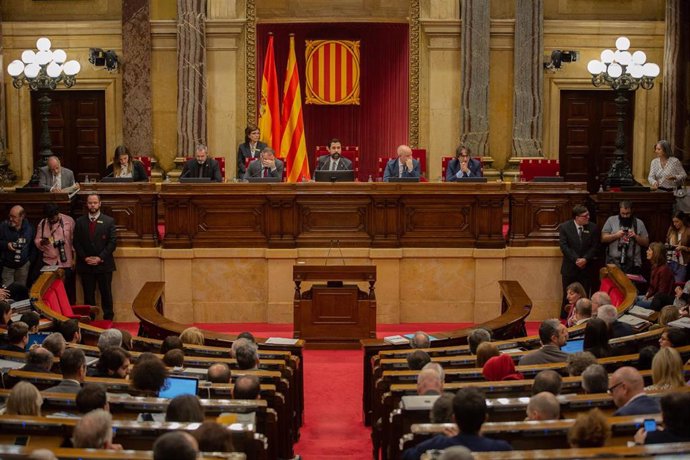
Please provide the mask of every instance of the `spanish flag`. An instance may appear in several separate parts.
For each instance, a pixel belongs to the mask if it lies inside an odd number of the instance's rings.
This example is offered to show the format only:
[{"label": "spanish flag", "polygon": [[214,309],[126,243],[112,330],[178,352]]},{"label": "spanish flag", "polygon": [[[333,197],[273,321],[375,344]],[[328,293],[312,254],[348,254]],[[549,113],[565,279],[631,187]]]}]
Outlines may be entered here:
[{"label": "spanish flag", "polygon": [[280,156],[286,160],[287,182],[298,182],[304,179],[310,179],[309,167],[305,139],[300,86],[295,49],[294,34],[290,34],[290,44],[284,88],[281,124],[283,131],[281,141]]},{"label": "spanish flag", "polygon": [[277,151],[281,136],[279,101],[279,95],[275,63],[273,39],[273,35],[269,33],[269,39],[264,63],[261,90],[261,97],[259,111],[259,118],[260,140]]}]

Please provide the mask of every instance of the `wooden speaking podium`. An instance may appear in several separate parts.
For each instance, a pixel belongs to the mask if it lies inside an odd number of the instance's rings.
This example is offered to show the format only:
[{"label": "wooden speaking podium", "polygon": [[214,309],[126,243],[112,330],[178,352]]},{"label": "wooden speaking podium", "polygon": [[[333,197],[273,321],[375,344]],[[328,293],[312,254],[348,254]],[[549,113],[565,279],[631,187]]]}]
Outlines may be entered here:
[{"label": "wooden speaking podium", "polygon": [[[294,305],[294,338],[305,339],[307,348],[359,348],[359,339],[376,337],[376,303],[374,289],[376,278],[376,267],[371,265],[346,266],[308,265],[298,264],[293,267],[293,279],[295,284]],[[343,281],[367,281],[369,285],[369,293],[360,290],[356,284],[343,284]],[[301,293],[301,282],[327,281],[327,284],[315,284],[307,291]]]}]

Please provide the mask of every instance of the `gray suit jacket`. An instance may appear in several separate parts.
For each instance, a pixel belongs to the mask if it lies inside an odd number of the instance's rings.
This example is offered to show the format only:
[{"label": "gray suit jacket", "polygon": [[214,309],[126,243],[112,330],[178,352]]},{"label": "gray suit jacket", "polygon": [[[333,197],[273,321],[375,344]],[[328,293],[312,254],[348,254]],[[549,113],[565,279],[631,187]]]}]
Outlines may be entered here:
[{"label": "gray suit jacket", "polygon": [[543,364],[561,362],[566,362],[568,355],[568,353],[561,351],[556,345],[546,345],[541,348],[533,351],[523,356],[519,361],[518,365],[522,366],[526,365]]},{"label": "gray suit jacket", "polygon": [[45,389],[44,392],[61,393],[66,393],[77,394],[81,389],[81,385],[77,382],[73,380],[62,380],[58,385]]},{"label": "gray suit jacket", "polygon": [[[244,176],[245,179],[251,177],[263,177],[263,169],[260,158],[256,160],[251,161]],[[282,161],[276,158],[275,161],[276,170],[268,170],[268,176],[282,178],[283,174],[284,165]]]},{"label": "gray suit jacket", "polygon": [[[62,189],[68,188],[75,184],[75,180],[74,173],[69,169],[61,165],[60,171],[61,177],[61,181]],[[40,177],[39,185],[48,189],[52,188],[53,182],[53,178],[52,173],[47,166],[42,166],[39,173]]]}]

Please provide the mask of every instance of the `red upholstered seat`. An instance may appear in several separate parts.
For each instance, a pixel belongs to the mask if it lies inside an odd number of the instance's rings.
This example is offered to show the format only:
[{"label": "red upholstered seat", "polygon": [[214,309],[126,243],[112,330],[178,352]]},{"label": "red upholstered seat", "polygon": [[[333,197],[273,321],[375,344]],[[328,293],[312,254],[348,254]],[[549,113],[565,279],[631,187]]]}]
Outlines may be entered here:
[{"label": "red upholstered seat", "polygon": [[51,309],[57,313],[62,314],[62,313],[57,295],[52,287],[46,290],[43,296],[43,300]]},{"label": "red upholstered seat", "polygon": [[226,167],[225,158],[223,157],[214,157],[214,159],[218,162],[222,180],[225,180],[226,174]]},{"label": "red upholstered seat", "polygon": [[520,161],[519,169],[520,181],[530,181],[539,176],[549,176],[547,177],[559,176],[560,168],[559,160],[555,159],[524,159]]},{"label": "red upholstered seat", "polygon": [[43,297],[44,302],[49,305],[52,310],[57,312],[68,318],[75,318],[83,322],[87,322],[95,326],[106,329],[112,327],[112,321],[108,320],[91,320],[90,315],[93,307],[86,305],[71,305],[68,299],[62,279],[56,279],[44,294]]},{"label": "red upholstered seat", "polygon": [[420,177],[427,177],[427,160],[426,149],[412,149],[412,157],[420,162]]},{"label": "red upholstered seat", "polygon": [[[357,146],[342,146],[342,156],[350,160],[353,164],[353,169],[355,173],[355,178],[359,177],[360,166],[359,147]],[[315,151],[314,163],[313,170],[315,171],[318,164],[318,159],[322,156],[330,154],[327,146],[316,146]]]},{"label": "red upholstered seat", "polygon": [[147,175],[147,177],[151,177],[152,169],[152,162],[151,157],[147,156],[138,156],[133,158],[136,160],[140,161],[143,165]]},{"label": "red upholstered seat", "polygon": [[612,305],[617,306],[623,301],[624,297],[623,293],[620,291],[613,281],[608,278],[603,278],[601,285],[599,290],[605,292],[610,296]]}]

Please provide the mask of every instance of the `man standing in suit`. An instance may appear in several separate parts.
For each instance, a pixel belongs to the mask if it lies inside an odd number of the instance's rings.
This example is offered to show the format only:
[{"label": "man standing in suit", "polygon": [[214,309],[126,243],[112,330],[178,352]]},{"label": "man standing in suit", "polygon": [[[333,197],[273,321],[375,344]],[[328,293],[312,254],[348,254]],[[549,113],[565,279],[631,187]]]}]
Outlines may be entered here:
[{"label": "man standing in suit", "polygon": [[[596,225],[590,222],[590,213],[584,205],[575,205],[572,212],[573,219],[559,224],[559,238],[560,248],[563,255],[561,270],[563,293],[563,306],[567,304],[566,292],[567,286],[574,282],[578,282],[582,284],[588,296],[591,290],[591,283],[594,259],[600,239],[599,231]],[[565,318],[565,311],[562,309],[561,317]]]},{"label": "man standing in suit", "polygon": [[353,170],[352,162],[349,159],[342,156],[342,146],[340,140],[334,138],[330,140],[328,145],[329,155],[322,155],[318,160],[316,170]]},{"label": "man standing in suit", "polygon": [[112,274],[116,269],[113,253],[117,243],[116,231],[114,219],[100,212],[101,202],[99,195],[94,193],[87,196],[87,202],[88,214],[77,218],[73,242],[77,257],[76,270],[81,277],[84,295],[84,302],[89,305],[95,305],[95,291],[97,283],[100,292],[105,319],[109,320],[113,319],[113,302],[111,288]]},{"label": "man standing in suit", "polygon": [[618,369],[612,374],[609,380],[609,387],[608,392],[612,397],[614,403],[618,409],[613,415],[616,416],[649,414],[655,414],[661,411],[658,400],[646,395],[644,391],[644,382],[642,377],[638,370],[632,367],[625,366]]},{"label": "man standing in suit", "polygon": [[400,178],[404,177],[411,178],[420,178],[420,168],[419,161],[412,158],[412,151],[410,147],[406,145],[400,145],[397,149],[398,158],[389,160],[385,168],[383,178],[384,182],[388,182],[392,178]]},{"label": "man standing in suit", "polygon": [[86,375],[86,361],[84,352],[80,349],[76,348],[67,348],[60,359],[60,365],[62,372],[63,380],[58,384],[43,391],[50,393],[64,393],[77,394],[81,389],[81,384],[84,380]]},{"label": "man standing in suit", "polygon": [[250,162],[244,177],[246,179],[250,177],[273,177],[282,179],[284,166],[282,161],[275,158],[275,153],[273,149],[269,147],[265,147],[261,152],[259,160]]},{"label": "man standing in suit", "polygon": [[47,160],[47,165],[40,168],[40,176],[39,185],[53,192],[58,192],[63,191],[70,192],[75,186],[75,180],[74,173],[67,168],[61,166],[60,159],[56,156],[49,156]]},{"label": "man standing in suit", "polygon": [[193,178],[201,178],[208,177],[213,182],[222,182],[222,178],[218,162],[214,159],[208,156],[208,149],[205,145],[199,144],[195,150],[195,157],[186,162],[181,173],[180,178],[184,178],[188,177]]},{"label": "man standing in suit", "polygon": [[462,145],[456,149],[455,155],[455,159],[450,161],[447,166],[446,175],[446,181],[449,182],[458,181],[468,177],[482,177],[481,162],[476,159],[470,157],[470,148]]}]

